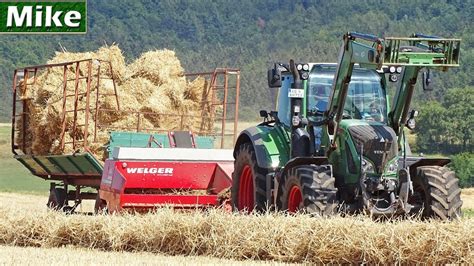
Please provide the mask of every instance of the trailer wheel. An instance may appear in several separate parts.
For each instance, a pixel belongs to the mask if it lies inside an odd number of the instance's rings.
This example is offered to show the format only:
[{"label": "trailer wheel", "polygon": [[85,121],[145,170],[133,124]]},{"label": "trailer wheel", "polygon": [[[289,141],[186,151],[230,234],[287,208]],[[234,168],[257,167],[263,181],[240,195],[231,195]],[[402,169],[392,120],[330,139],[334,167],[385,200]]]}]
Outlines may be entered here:
[{"label": "trailer wheel", "polygon": [[318,166],[314,165],[302,165],[289,170],[288,174],[282,179],[280,198],[280,203],[282,210],[290,213],[305,212],[310,214],[327,216],[335,214],[337,211],[338,202],[337,197],[337,189],[334,185],[335,183],[335,179],[332,175],[332,171],[329,165]]},{"label": "trailer wheel", "polygon": [[267,170],[262,168],[258,167],[255,152],[253,147],[250,143],[242,144],[237,152],[234,164],[234,170],[233,175],[231,196],[233,209],[239,211],[243,211],[249,213],[253,211],[264,211],[266,207],[266,178]]},{"label": "trailer wheel", "polygon": [[63,209],[65,207],[67,199],[67,194],[65,190],[66,189],[54,187],[50,189],[50,192],[47,205],[48,208],[58,211]]},{"label": "trailer wheel", "polygon": [[97,196],[95,202],[94,210],[95,214],[106,214],[108,213],[107,209],[107,205],[106,201],[101,199],[99,193],[97,193]]},{"label": "trailer wheel", "polygon": [[436,218],[444,220],[450,220],[461,216],[461,209],[462,201],[460,197],[461,190],[458,185],[458,180],[455,176],[454,172],[445,167],[437,166],[423,166],[417,168],[417,173],[413,180],[413,193],[407,201],[415,207],[411,210],[411,214],[417,214],[421,211],[422,218]]}]

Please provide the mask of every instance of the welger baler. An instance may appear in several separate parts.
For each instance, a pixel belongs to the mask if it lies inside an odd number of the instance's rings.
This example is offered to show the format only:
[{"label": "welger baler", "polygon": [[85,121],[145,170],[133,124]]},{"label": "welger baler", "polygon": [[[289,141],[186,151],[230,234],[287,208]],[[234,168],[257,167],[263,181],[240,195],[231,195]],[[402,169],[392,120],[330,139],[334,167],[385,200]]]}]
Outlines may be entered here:
[{"label": "welger baler", "polygon": [[106,160],[99,191],[100,198],[105,201],[109,212],[115,212],[130,208],[135,209],[157,207],[169,205],[175,208],[201,208],[224,205],[228,202],[227,190],[231,185],[231,176],[233,169],[233,161],[232,150],[224,149],[171,148],[130,148],[118,147],[113,150],[112,158]]}]

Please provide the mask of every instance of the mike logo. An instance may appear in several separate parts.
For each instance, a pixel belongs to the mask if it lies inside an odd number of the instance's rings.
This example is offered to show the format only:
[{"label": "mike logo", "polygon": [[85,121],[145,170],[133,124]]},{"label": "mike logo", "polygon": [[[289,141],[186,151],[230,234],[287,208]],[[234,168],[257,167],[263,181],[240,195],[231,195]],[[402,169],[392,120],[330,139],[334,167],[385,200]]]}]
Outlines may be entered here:
[{"label": "mike logo", "polygon": [[32,33],[58,33],[71,34],[86,33],[87,19],[87,5],[86,0],[57,0],[59,1],[51,0],[47,1],[0,1],[0,33],[21,33],[25,34]]}]

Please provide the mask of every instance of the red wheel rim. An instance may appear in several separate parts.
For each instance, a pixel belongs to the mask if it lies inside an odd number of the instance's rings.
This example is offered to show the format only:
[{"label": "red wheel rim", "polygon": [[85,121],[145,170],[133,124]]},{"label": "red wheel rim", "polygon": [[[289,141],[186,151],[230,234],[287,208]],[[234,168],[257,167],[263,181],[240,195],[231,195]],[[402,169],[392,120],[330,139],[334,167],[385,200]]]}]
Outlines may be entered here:
[{"label": "red wheel rim", "polygon": [[245,165],[241,172],[239,184],[238,205],[238,209],[241,210],[247,210],[245,211],[250,212],[253,210],[254,206],[254,192],[253,179],[252,170],[250,166],[249,165]]},{"label": "red wheel rim", "polygon": [[288,212],[292,213],[296,213],[299,209],[300,205],[302,201],[302,194],[300,189],[297,185],[293,185],[290,190],[288,198]]}]

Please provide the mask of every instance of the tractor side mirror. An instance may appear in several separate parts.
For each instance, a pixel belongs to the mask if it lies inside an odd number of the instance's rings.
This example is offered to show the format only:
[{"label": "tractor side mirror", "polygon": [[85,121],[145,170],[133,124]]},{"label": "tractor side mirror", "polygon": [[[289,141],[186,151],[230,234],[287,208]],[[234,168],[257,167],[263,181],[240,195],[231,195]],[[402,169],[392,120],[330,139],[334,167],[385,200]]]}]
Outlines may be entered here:
[{"label": "tractor side mirror", "polygon": [[265,118],[267,118],[269,114],[268,113],[266,110],[261,110],[259,111],[260,117]]},{"label": "tractor side mirror", "polygon": [[276,67],[268,69],[267,75],[268,81],[268,85],[270,88],[274,88],[281,87],[282,82],[281,81],[281,72],[277,65],[274,66]]},{"label": "tractor side mirror", "polygon": [[411,130],[415,129],[416,124],[415,119],[415,117],[417,117],[419,113],[417,110],[411,110],[410,115],[409,113],[409,118],[406,123],[407,128],[409,128]]},{"label": "tractor side mirror", "polygon": [[431,73],[430,69],[428,69],[424,72],[423,73],[423,90],[426,91],[431,91],[433,90],[432,86],[432,82]]}]

